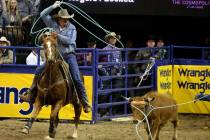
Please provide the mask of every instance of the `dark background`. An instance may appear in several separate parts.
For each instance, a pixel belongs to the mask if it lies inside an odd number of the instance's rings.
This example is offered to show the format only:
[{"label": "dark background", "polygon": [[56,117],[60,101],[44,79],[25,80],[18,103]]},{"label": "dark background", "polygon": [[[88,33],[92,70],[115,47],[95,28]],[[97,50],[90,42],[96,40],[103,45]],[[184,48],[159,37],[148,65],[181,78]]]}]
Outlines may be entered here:
[{"label": "dark background", "polygon": [[[89,2],[84,4],[80,4],[77,2],[70,2],[77,6],[86,13],[90,15],[94,19],[104,28],[110,31],[113,31],[122,36],[121,41],[125,44],[127,40],[131,39],[135,41],[138,47],[142,47],[145,46],[145,41],[148,35],[152,34],[156,36],[163,36],[166,42],[166,45],[177,45],[200,46],[210,46],[210,43],[209,45],[205,43],[205,39],[210,37],[210,6],[206,7],[203,10],[199,9],[189,9],[184,6],[172,6],[172,0],[135,0],[135,5],[132,3],[101,3]],[[69,12],[75,13],[75,19],[81,23],[85,27],[103,40],[105,34],[102,30],[86,20],[81,15],[74,11],[70,8],[68,8]],[[78,47],[86,47],[86,42],[90,34],[85,31],[82,27],[72,21],[77,28],[78,32],[78,37],[77,41]],[[53,4],[55,0],[41,0],[40,12],[45,8],[51,4]],[[102,48],[106,45],[98,41],[98,47]],[[62,7],[67,8],[67,7],[62,5]]]},{"label": "dark background", "polygon": [[[73,1],[64,0],[65,2],[69,2],[88,12],[88,13],[95,14],[108,14],[137,15],[159,15],[178,16],[209,16],[210,14],[210,2],[209,4],[208,6],[204,6],[204,8],[203,9],[199,9],[187,8],[187,6],[179,5],[174,5],[172,1],[173,0],[133,0],[135,1],[134,3],[114,2],[89,2],[81,3]],[[209,0],[193,0],[196,1],[204,1],[209,2]],[[182,1],[193,1],[191,0],[179,0]]]}]

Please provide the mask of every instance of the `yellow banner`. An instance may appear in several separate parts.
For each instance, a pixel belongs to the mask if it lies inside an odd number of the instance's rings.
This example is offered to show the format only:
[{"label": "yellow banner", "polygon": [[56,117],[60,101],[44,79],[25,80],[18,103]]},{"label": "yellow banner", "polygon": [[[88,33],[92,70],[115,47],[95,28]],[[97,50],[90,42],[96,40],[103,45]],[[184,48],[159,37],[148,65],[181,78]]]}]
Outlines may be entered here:
[{"label": "yellow banner", "polygon": [[169,65],[165,66],[159,66],[157,70],[157,89],[159,93],[165,93],[172,94],[172,65]]},{"label": "yellow banner", "polygon": [[[0,117],[9,117],[26,118],[30,117],[30,115],[33,109],[33,106],[31,106],[27,103],[21,103],[19,98],[18,96],[27,90],[27,88],[31,85],[34,74],[25,74],[5,73],[0,73]],[[74,119],[74,110],[72,105],[67,105],[61,109],[59,114],[59,118],[62,119]],[[93,80],[92,76],[84,76],[84,83],[89,101],[90,104],[92,104]],[[42,110],[39,115],[38,118],[49,118],[50,114],[50,106],[48,107],[43,107]],[[87,114],[83,112],[82,113],[80,119],[83,120],[92,120],[92,112]]]},{"label": "yellow banner", "polygon": [[203,92],[208,95],[210,92],[210,66],[186,65],[174,65],[173,70],[173,96],[176,101],[180,104],[184,104],[180,106],[179,107],[179,112],[184,113],[192,113],[205,114],[209,114],[210,112],[210,102],[208,102],[200,101],[196,103],[192,102],[194,99],[196,94],[200,94],[198,93]]}]

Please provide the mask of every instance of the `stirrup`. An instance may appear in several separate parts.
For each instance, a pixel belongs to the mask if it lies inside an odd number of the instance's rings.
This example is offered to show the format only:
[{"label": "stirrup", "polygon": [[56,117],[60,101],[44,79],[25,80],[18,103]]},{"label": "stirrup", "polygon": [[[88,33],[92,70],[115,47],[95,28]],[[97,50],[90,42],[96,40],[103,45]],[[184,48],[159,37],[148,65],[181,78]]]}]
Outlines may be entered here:
[{"label": "stirrup", "polygon": [[19,98],[25,102],[30,102],[31,101],[31,97],[30,97],[32,93],[31,90],[28,89],[25,93],[19,96]]}]

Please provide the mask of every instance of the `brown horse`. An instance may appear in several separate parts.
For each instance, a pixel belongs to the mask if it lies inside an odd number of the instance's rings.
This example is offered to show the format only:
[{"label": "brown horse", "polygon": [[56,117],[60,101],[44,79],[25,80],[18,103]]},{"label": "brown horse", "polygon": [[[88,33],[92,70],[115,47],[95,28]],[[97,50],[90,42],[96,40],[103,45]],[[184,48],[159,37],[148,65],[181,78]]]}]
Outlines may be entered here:
[{"label": "brown horse", "polygon": [[70,78],[66,78],[65,73],[63,68],[61,68],[64,63],[65,62],[60,59],[59,53],[56,47],[57,45],[57,36],[53,34],[46,36],[44,35],[41,37],[45,53],[46,60],[46,64],[45,69],[42,76],[38,82],[37,85],[37,96],[34,105],[34,107],[31,118],[29,119],[27,123],[24,127],[22,131],[23,133],[28,134],[31,127],[35,119],[44,105],[51,105],[50,123],[49,130],[49,136],[45,137],[45,139],[52,139],[54,138],[56,133],[56,129],[58,125],[59,120],[58,116],[59,112],[60,109],[67,104],[72,103],[74,107],[75,115],[75,128],[72,136],[73,138],[77,138],[78,137],[77,133],[78,123],[80,118],[82,107],[80,103],[79,103],[71,80],[67,80]]}]

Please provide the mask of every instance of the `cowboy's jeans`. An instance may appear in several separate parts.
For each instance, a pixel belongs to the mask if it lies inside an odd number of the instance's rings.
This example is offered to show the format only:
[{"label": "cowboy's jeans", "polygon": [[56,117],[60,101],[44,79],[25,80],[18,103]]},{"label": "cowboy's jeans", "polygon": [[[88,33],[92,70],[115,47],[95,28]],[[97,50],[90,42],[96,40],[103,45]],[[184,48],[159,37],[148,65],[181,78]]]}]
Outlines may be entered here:
[{"label": "cowboy's jeans", "polygon": [[65,58],[64,58],[68,64],[69,65],[69,69],[73,80],[77,91],[79,92],[78,94],[79,98],[81,98],[83,106],[86,105],[88,105],[88,99],[86,93],[86,91],[84,87],[83,82],[82,82],[80,73],[76,57],[77,56],[73,53],[68,54]]}]

